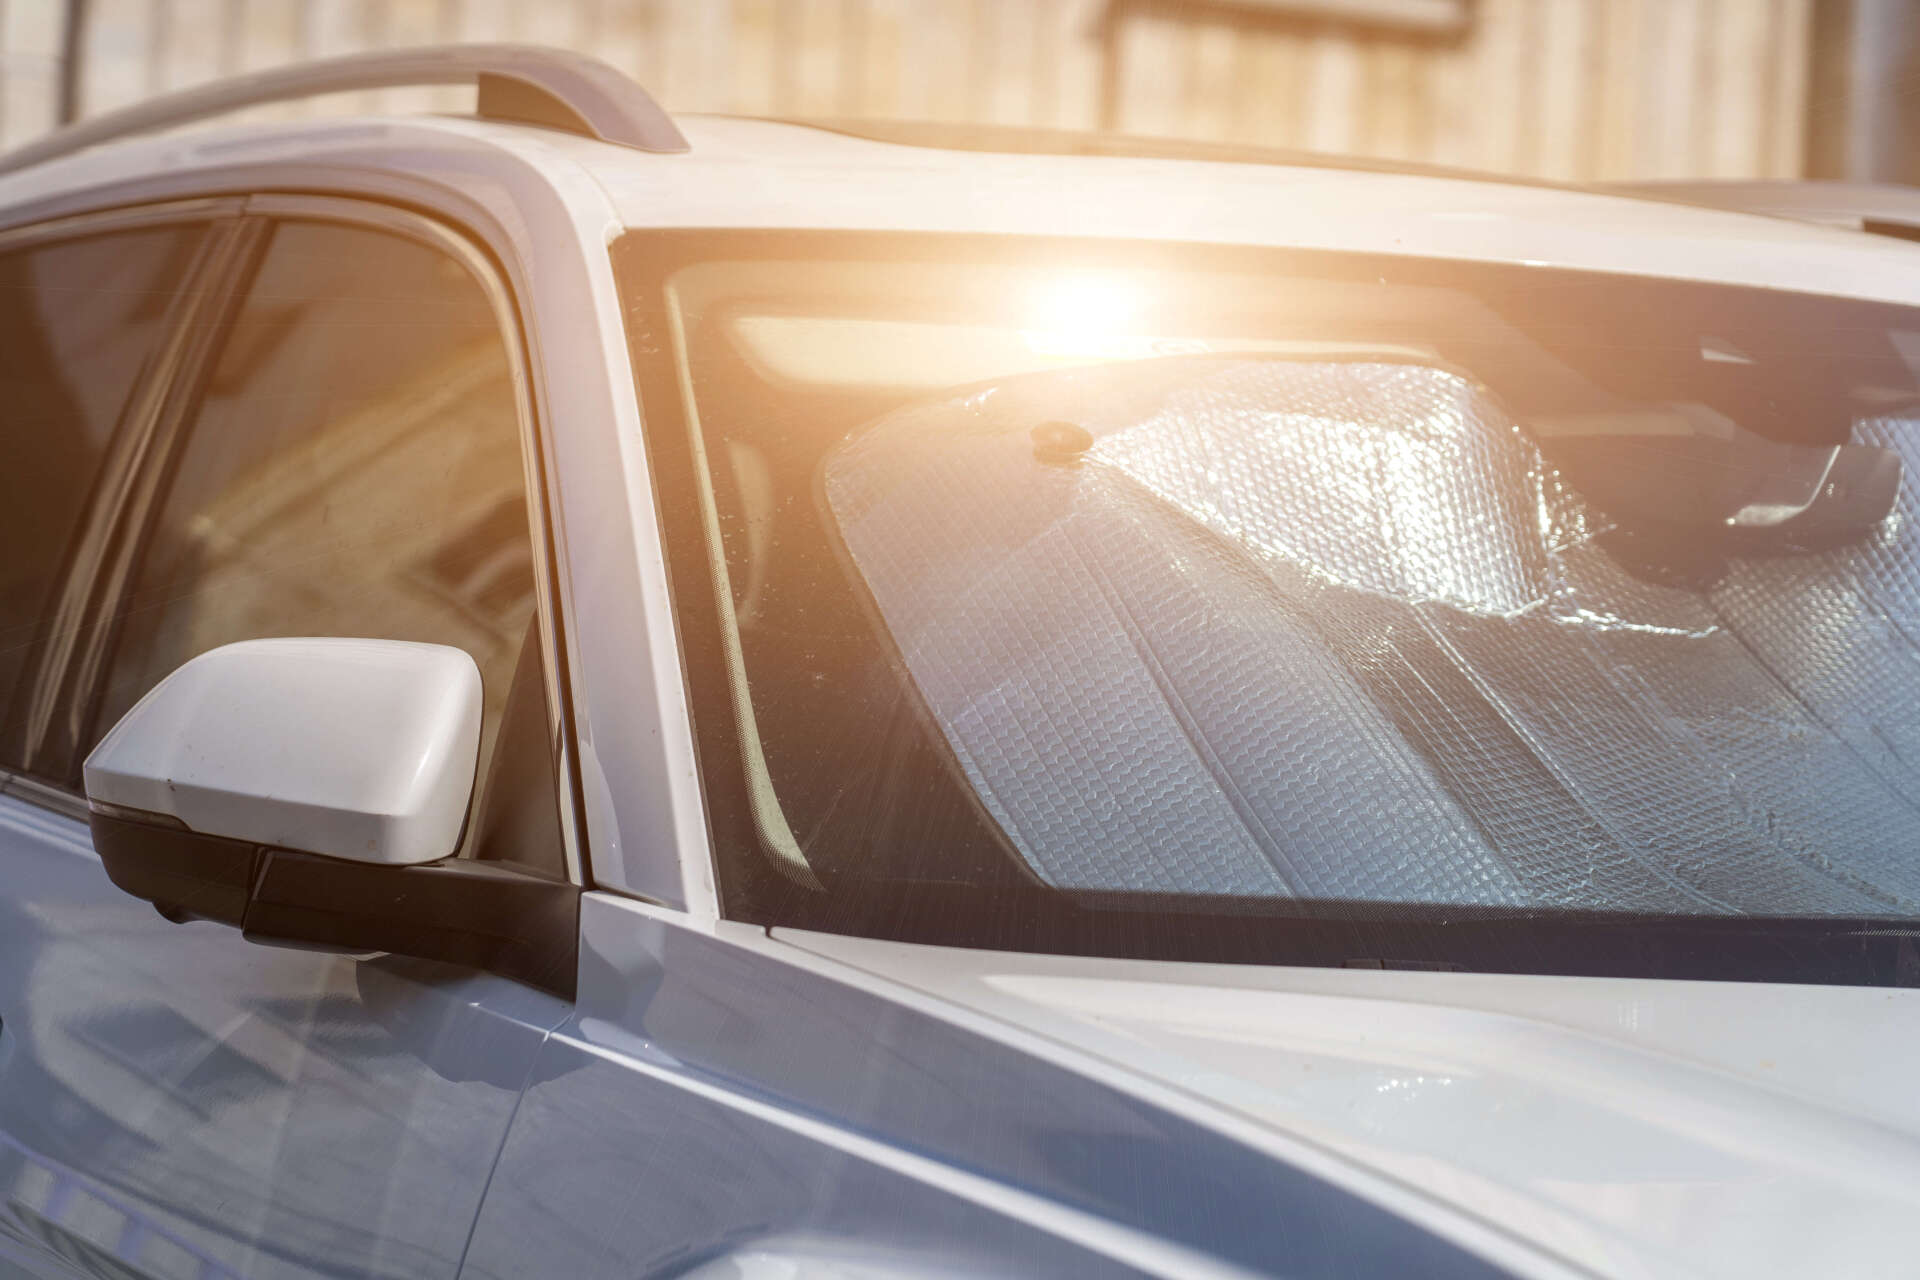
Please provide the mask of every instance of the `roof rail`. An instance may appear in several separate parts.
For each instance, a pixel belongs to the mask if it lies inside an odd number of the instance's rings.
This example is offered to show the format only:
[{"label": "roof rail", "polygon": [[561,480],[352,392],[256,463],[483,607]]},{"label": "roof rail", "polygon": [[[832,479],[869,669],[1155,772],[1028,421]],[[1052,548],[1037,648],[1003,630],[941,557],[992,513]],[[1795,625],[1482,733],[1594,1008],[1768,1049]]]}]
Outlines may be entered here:
[{"label": "roof rail", "polygon": [[653,153],[685,152],[689,146],[669,115],[640,86],[605,63],[580,53],[531,45],[469,44],[422,47],[347,55],[232,78],[158,97],[75,124],[0,156],[0,174],[16,171],[121,138],[178,126],[264,104],[338,92],[447,84],[477,84],[479,116],[544,125]]}]

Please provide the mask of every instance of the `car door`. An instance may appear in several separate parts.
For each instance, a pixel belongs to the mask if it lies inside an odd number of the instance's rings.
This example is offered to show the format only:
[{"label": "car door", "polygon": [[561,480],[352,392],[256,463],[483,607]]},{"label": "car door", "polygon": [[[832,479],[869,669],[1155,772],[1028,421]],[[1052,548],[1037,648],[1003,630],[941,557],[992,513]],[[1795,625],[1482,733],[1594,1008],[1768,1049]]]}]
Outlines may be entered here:
[{"label": "car door", "polygon": [[110,885],[90,845],[78,770],[88,750],[129,706],[188,658],[234,640],[295,634],[423,640],[465,648],[482,671],[486,714],[463,856],[511,860],[565,879],[551,611],[539,490],[530,488],[531,400],[509,299],[483,256],[441,224],[390,208],[322,198],[261,198],[126,212],[104,224],[46,227],[0,241],[0,435],[12,460],[0,524],[11,548],[0,574],[0,748],[8,789],[0,798],[0,1271],[37,1276],[453,1276],[537,1046],[570,1006],[510,981],[430,962],[264,947],[209,921],[172,922]]}]

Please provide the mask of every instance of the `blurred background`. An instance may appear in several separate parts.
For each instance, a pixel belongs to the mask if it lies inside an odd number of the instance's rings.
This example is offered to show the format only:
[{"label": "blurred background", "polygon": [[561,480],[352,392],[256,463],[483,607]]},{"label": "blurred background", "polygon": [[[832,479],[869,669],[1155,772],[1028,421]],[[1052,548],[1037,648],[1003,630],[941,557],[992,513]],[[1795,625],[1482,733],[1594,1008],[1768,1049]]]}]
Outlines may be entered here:
[{"label": "blurred background", "polygon": [[[806,117],[880,117],[1089,129],[1359,154],[1564,179],[1831,177],[1920,181],[1920,2],[1912,0],[447,0],[0,0],[0,145],[19,144],[67,120],[226,74],[361,49],[438,41],[521,40],[585,49],[635,75],[672,109]],[[264,114],[460,105],[411,90],[279,108]]]}]

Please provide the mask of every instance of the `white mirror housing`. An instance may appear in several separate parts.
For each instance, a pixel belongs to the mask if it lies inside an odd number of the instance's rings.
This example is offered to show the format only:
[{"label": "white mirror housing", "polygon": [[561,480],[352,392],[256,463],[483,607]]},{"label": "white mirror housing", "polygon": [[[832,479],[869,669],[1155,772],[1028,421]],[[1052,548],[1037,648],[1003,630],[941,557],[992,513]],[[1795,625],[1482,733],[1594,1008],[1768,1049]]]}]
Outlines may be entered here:
[{"label": "white mirror housing", "polygon": [[482,714],[482,680],[472,657],[455,647],[386,640],[303,638],[244,641],[206,652],[177,669],[134,706],[92,752],[84,766],[85,793],[96,808],[159,816],[198,834],[374,864],[413,865],[445,859],[457,851],[474,785]]}]

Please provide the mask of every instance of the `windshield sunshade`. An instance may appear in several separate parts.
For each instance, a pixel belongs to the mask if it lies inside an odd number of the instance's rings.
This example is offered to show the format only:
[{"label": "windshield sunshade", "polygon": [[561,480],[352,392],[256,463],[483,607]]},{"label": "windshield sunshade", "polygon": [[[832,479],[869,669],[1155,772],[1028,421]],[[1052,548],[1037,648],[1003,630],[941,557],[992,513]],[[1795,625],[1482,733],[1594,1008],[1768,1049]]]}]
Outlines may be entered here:
[{"label": "windshield sunshade", "polygon": [[[1174,360],[1029,377],[895,413],[838,448],[825,463],[825,498],[910,672],[971,782],[1037,875],[1058,888],[1772,915],[1909,911],[1920,901],[1920,811],[1914,807],[1919,584],[1907,549],[1912,493],[1866,542],[1814,555],[1732,557],[1711,586],[1663,585],[1630,575],[1596,543],[1611,529],[1488,393],[1450,371],[1402,363]],[[1035,432],[1067,418],[1090,438],[1078,457],[1049,456]],[[1885,418],[1861,424],[1861,440],[1899,450],[1916,424]]]}]

